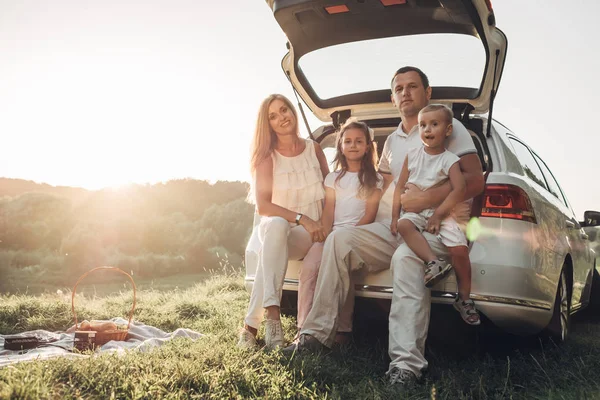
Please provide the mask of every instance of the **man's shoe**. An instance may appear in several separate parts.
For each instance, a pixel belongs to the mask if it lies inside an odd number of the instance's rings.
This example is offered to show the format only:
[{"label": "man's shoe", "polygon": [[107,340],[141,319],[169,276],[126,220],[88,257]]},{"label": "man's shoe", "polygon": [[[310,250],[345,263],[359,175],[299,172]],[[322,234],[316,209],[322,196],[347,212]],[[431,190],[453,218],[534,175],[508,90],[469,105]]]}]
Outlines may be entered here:
[{"label": "man's shoe", "polygon": [[397,367],[394,367],[386,373],[386,377],[388,380],[390,385],[394,385],[398,384],[404,386],[410,386],[416,383],[417,379],[416,375],[412,372],[408,370]]},{"label": "man's shoe", "polygon": [[249,350],[253,350],[259,347],[256,339],[254,335],[244,327],[240,332],[239,339],[237,345],[238,348]]},{"label": "man's shoe", "polygon": [[351,347],[352,339],[352,332],[337,332],[333,345],[331,350],[337,352],[344,352],[348,351]]},{"label": "man's shoe", "polygon": [[289,355],[293,354],[295,352],[303,352],[318,353],[330,350],[320,342],[314,337],[310,335],[306,334],[300,334],[297,340],[294,341],[291,345],[287,347],[282,350],[284,354]]},{"label": "man's shoe", "polygon": [[283,331],[281,323],[281,320],[265,319],[265,348],[268,350],[275,350],[279,348],[283,347],[284,342]]}]

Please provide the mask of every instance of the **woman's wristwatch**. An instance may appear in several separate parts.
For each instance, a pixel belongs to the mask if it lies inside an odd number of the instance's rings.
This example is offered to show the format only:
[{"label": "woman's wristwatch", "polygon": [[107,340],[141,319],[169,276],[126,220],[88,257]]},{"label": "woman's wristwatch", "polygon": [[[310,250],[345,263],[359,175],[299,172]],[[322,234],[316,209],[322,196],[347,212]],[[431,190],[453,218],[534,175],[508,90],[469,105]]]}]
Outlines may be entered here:
[{"label": "woman's wristwatch", "polygon": [[295,221],[297,225],[300,225],[300,219],[302,218],[303,214],[299,213],[298,213],[295,218]]}]

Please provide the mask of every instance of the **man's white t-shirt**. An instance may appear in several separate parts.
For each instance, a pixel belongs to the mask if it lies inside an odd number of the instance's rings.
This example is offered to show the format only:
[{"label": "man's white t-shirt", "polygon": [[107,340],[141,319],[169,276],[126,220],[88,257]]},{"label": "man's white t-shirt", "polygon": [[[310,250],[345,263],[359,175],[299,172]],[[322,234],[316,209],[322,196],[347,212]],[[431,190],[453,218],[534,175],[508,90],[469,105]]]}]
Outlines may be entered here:
[{"label": "man's white t-shirt", "polygon": [[[366,208],[366,199],[361,199],[358,195],[360,184],[357,172],[347,172],[336,182],[337,178],[341,173],[341,171],[335,171],[328,174],[324,181],[324,185],[335,190],[335,208],[333,225],[333,229],[341,227],[355,226],[365,214]],[[378,174],[380,179],[377,185],[377,190],[382,190],[383,186],[383,178]]]},{"label": "man's white t-shirt", "polygon": [[[396,130],[389,135],[384,145],[379,165],[379,171],[382,173],[391,173],[393,178],[393,182],[383,195],[380,203],[376,221],[384,223],[389,226],[391,222],[393,195],[395,189],[395,185],[400,175],[404,161],[409,150],[423,145],[419,132],[418,125],[415,125],[411,131],[407,134],[402,130],[402,122]],[[477,150],[469,133],[459,120],[453,119],[453,133],[445,140],[445,146],[447,150],[459,157],[469,154],[477,154]]]}]

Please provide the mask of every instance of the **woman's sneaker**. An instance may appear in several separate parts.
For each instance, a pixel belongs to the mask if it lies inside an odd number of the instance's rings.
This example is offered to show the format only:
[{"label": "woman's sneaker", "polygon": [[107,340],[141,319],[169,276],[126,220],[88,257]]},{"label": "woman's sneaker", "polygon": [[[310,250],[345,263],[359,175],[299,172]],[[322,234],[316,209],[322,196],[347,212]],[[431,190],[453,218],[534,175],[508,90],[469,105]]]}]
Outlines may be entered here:
[{"label": "woman's sneaker", "polygon": [[265,346],[267,350],[274,350],[283,347],[284,343],[283,331],[281,323],[281,320],[265,319]]},{"label": "woman's sneaker", "polygon": [[239,339],[237,345],[238,348],[249,350],[253,350],[259,347],[255,336],[248,330],[244,327],[240,332]]}]

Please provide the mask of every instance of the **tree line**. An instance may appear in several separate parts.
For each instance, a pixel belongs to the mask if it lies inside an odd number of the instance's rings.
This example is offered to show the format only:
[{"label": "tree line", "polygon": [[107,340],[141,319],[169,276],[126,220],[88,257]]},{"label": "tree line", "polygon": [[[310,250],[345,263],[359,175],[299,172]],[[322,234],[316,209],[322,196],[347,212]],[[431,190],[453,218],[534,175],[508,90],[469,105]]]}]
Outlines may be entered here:
[{"label": "tree line", "polygon": [[[214,184],[194,179],[180,179],[152,185],[132,185],[124,188],[93,191],[70,188],[59,189],[46,186],[28,187],[26,193],[6,195],[0,199],[0,289],[6,291],[8,285],[18,279],[28,279],[55,284],[77,277],[87,270],[100,265],[114,265],[141,277],[156,277],[221,268],[224,260],[235,266],[241,265],[244,249],[252,228],[253,206],[245,201],[249,185],[239,182],[218,182]],[[6,193],[7,180],[2,181]]]}]

